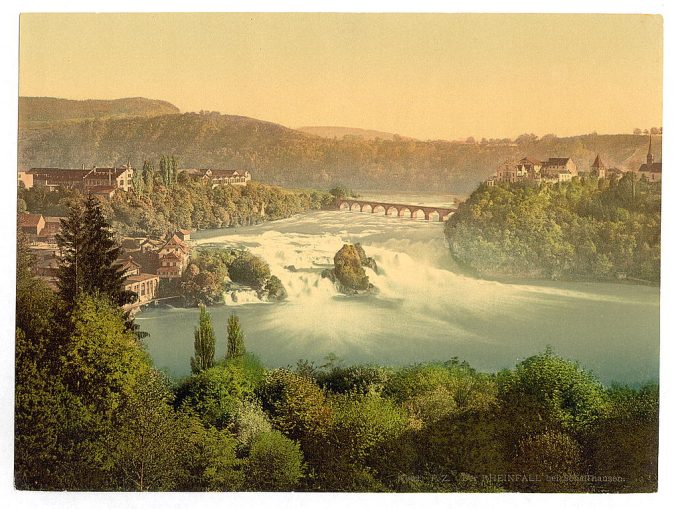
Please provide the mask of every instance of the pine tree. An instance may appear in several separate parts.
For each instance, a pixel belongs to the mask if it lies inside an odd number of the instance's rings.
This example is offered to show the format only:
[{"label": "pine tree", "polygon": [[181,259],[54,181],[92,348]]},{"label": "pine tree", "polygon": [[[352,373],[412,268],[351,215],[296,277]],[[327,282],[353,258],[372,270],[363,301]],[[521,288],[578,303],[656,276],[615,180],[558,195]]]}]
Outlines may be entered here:
[{"label": "pine tree", "polygon": [[206,369],[210,368],[214,365],[215,343],[215,336],[210,315],[208,313],[204,305],[200,305],[199,327],[194,330],[194,343],[195,355],[190,360],[192,373],[196,374]]},{"label": "pine tree", "polygon": [[87,234],[84,222],[84,207],[80,201],[76,201],[71,206],[67,217],[61,220],[61,230],[56,236],[56,241],[62,253],[62,262],[59,267],[57,284],[59,293],[64,302],[72,306],[84,289],[85,270],[84,263],[84,254]]},{"label": "pine tree", "polygon": [[115,240],[110,225],[104,216],[98,200],[91,195],[86,200],[84,206],[79,202],[74,204],[66,220],[62,220],[62,229],[57,238],[57,243],[62,250],[64,258],[60,268],[58,284],[61,297],[71,308],[81,293],[98,294],[106,298],[116,305],[121,306],[134,302],[136,297],[134,293],[124,289],[125,275],[122,269],[114,265],[122,250]]},{"label": "pine tree", "polygon": [[227,359],[243,356],[246,352],[243,332],[240,325],[240,321],[237,315],[233,314],[228,318]]}]

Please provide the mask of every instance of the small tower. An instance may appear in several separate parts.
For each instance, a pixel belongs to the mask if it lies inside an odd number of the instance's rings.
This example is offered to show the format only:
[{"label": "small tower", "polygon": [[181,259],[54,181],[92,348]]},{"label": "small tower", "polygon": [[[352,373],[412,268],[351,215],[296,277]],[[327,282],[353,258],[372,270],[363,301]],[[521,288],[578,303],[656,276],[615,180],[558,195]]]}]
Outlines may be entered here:
[{"label": "small tower", "polygon": [[647,157],[647,166],[650,171],[652,169],[651,168],[654,162],[654,157],[651,150],[652,140],[652,136],[650,132],[650,134],[649,145]]},{"label": "small tower", "polygon": [[603,179],[606,178],[606,167],[598,154],[596,158],[591,166],[591,174],[599,179]]}]

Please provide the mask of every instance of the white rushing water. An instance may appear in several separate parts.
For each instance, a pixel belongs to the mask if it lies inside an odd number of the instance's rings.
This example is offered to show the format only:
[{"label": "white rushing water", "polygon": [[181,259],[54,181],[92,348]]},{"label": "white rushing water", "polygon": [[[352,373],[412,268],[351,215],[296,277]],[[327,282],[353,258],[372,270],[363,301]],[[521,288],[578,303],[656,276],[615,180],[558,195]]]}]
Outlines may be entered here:
[{"label": "white rushing water", "polygon": [[[226,324],[229,313],[236,312],[241,319],[248,349],[258,355],[268,367],[292,365],[299,359],[319,361],[332,352],[349,363],[375,363],[400,365],[429,360],[445,360],[457,356],[483,372],[513,367],[517,361],[551,346],[556,353],[579,362],[606,382],[640,383],[658,378],[659,288],[618,284],[533,282],[511,284],[477,279],[459,274],[447,251],[442,223],[403,219],[365,213],[325,211],[306,214],[285,220],[236,229],[196,233],[194,244],[228,248],[245,247],[266,260],[287,289],[288,299],[279,303],[261,303],[253,293],[239,293],[237,302],[210,308],[218,340],[217,355],[223,355],[226,348]],[[148,349],[157,366],[175,376],[187,375],[193,348],[193,330],[199,313],[196,309],[150,308],[136,318],[143,329],[152,335],[147,340]],[[360,242],[378,264],[378,274],[366,269],[371,282],[380,290],[376,295],[346,296],[338,293],[330,281],[320,278],[321,270],[332,265],[334,253],[346,242]]]}]

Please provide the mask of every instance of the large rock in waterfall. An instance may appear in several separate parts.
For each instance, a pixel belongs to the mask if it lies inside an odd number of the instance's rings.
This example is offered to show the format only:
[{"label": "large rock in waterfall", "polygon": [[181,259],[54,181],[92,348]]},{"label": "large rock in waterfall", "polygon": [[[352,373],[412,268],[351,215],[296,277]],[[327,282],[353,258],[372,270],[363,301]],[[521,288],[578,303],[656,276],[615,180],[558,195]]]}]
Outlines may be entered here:
[{"label": "large rock in waterfall", "polygon": [[374,286],[370,283],[364,267],[370,267],[374,272],[378,271],[375,260],[367,256],[361,244],[346,244],[334,255],[334,269],[325,269],[320,276],[330,279],[336,286],[340,292],[350,295],[368,291],[374,289]]}]

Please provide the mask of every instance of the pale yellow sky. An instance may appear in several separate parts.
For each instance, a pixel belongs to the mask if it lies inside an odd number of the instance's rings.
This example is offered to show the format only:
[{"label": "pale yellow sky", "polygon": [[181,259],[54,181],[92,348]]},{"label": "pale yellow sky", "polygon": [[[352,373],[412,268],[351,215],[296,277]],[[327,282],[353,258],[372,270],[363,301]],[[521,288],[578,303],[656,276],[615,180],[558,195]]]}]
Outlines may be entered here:
[{"label": "pale yellow sky", "polygon": [[590,132],[619,133],[662,124],[662,20],[661,16],[625,15],[385,14],[173,14],[23,14],[20,25],[20,95],[25,96],[50,96],[77,99],[106,99],[139,96],[170,101],[183,111],[214,110],[272,121],[291,127],[307,125],[333,125],[377,129],[421,138],[512,137],[524,132],[570,135]]}]

